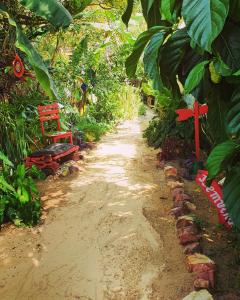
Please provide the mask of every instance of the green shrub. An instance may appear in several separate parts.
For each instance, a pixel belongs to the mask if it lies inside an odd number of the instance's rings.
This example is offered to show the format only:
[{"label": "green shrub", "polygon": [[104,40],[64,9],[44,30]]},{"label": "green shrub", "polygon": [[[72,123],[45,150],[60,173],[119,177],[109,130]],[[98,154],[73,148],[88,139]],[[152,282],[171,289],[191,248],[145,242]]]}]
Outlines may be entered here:
[{"label": "green shrub", "polygon": [[15,225],[19,226],[23,225],[28,226],[32,226],[37,224],[39,220],[41,212],[41,208],[40,199],[39,195],[38,190],[32,178],[28,174],[28,172],[23,164],[19,164],[15,167],[11,161],[0,151],[1,170],[0,181],[0,224],[6,221],[12,221]]},{"label": "green shrub", "polygon": [[146,105],[145,105],[142,103],[139,108],[139,113],[138,111],[139,116],[145,116],[146,114],[147,108],[146,110]]},{"label": "green shrub", "polygon": [[149,126],[145,131],[143,136],[147,139],[149,146],[153,146],[155,148],[159,148],[167,137],[176,137],[182,139],[192,140],[194,134],[192,120],[189,120],[184,122],[180,122],[176,121],[176,114],[174,110],[170,110],[164,111],[162,110],[159,115],[153,118],[150,122]]}]

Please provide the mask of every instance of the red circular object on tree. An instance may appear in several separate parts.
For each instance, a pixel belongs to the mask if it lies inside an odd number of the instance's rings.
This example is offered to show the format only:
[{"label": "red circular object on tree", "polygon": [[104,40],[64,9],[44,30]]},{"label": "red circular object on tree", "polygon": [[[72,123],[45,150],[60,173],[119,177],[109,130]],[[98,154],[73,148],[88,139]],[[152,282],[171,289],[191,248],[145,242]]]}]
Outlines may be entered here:
[{"label": "red circular object on tree", "polygon": [[14,73],[16,77],[20,78],[23,77],[23,76],[25,72],[24,64],[23,63],[21,59],[18,55],[17,53],[13,62]]}]

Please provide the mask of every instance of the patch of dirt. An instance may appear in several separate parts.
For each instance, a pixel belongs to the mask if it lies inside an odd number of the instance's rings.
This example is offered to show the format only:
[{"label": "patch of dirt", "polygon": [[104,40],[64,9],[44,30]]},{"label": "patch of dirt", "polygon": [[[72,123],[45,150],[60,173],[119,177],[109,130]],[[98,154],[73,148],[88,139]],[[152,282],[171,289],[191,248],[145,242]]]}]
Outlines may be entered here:
[{"label": "patch of dirt", "polygon": [[196,214],[200,224],[203,229],[203,238],[201,242],[205,254],[215,261],[217,266],[216,279],[216,286],[212,293],[215,300],[240,300],[240,241],[236,241],[236,235],[230,231],[227,230],[218,224],[218,221],[216,209],[204,195],[194,182],[186,182],[186,190],[193,195],[194,202],[198,208]]},{"label": "patch of dirt", "polygon": [[41,225],[33,229],[23,228],[19,229],[9,226],[0,232],[0,300],[55,300],[67,299],[130,300],[139,299],[180,300],[192,290],[194,276],[188,273],[184,264],[184,257],[176,236],[174,221],[168,214],[171,203],[165,184],[163,172],[155,168],[155,151],[147,147],[142,137],[142,127],[146,126],[148,118],[126,122],[119,125],[116,133],[108,134],[93,152],[89,154],[85,161],[84,170],[75,177],[42,183],[41,188],[45,211]]}]

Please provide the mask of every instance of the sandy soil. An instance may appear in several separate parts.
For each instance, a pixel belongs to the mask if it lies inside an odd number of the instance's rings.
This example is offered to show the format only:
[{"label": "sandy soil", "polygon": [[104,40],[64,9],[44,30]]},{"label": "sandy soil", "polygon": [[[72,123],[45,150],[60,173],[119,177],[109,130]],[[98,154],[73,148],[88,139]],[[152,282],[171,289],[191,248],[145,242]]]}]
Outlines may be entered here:
[{"label": "sandy soil", "polygon": [[187,273],[184,263],[184,257],[176,237],[174,222],[168,214],[171,203],[168,192],[165,188],[163,174],[155,168],[155,151],[147,147],[142,137],[142,126],[146,126],[146,120],[137,120],[123,123],[117,128],[117,132],[107,135],[85,161],[85,170],[74,178],[43,183],[42,192],[46,214],[43,224],[33,229],[17,229],[13,227],[7,227],[0,234],[0,300],[84,299],[88,300],[99,299],[139,299],[180,300],[192,290],[193,276]]}]

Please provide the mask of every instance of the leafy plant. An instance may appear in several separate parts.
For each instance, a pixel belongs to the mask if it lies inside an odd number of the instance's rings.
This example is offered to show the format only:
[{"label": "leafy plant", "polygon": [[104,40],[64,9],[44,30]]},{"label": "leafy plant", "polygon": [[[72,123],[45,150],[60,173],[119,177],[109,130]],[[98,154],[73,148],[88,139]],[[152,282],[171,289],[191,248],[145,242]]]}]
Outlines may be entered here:
[{"label": "leafy plant", "polygon": [[9,220],[13,222],[16,226],[24,225],[31,226],[36,225],[39,220],[41,207],[40,200],[37,188],[32,178],[28,174],[28,172],[23,164],[20,164],[15,168],[11,161],[0,151],[1,170],[0,181],[0,225],[4,222]]},{"label": "leafy plant", "polygon": [[[200,103],[208,103],[209,111],[207,118],[208,126],[205,126],[205,133],[212,142],[212,152],[208,158],[209,180],[214,178],[220,172],[225,171],[226,179],[223,189],[224,199],[235,224],[240,225],[239,213],[240,209],[240,189],[237,183],[239,179],[239,169],[236,158],[239,154],[238,142],[240,129],[239,123],[240,117],[240,98],[239,94],[240,72],[240,23],[239,10],[240,0],[211,0],[207,2],[195,0],[170,1],[149,0],[141,1],[143,14],[149,29],[141,35],[135,44],[134,49],[126,64],[128,76],[133,76],[136,69],[136,64],[146,46],[146,51],[154,41],[152,32],[164,36],[164,40],[159,40],[155,45],[158,55],[148,55],[144,62],[146,70],[154,65],[154,76],[150,76],[155,79],[154,87],[162,91],[163,87],[170,89],[173,95],[172,102],[179,103],[180,98],[190,92]],[[139,41],[144,37],[148,37],[144,46]],[[164,28],[154,29],[164,24]],[[161,9],[152,9],[156,6]]]}]

